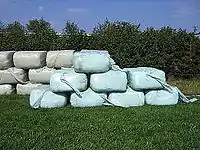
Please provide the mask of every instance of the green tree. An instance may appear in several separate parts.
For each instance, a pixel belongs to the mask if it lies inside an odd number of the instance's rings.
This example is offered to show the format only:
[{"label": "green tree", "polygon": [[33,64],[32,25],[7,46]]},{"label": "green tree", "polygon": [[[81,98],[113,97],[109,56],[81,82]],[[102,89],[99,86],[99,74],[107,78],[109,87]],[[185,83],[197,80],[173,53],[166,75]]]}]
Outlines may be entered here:
[{"label": "green tree", "polygon": [[136,48],[139,46],[138,40],[140,39],[140,35],[141,31],[139,29],[140,25],[136,25],[132,23],[128,22],[122,22],[118,21],[110,22],[107,18],[102,24],[98,24],[93,30],[93,33],[91,37],[90,44],[90,49],[108,50],[110,54],[116,62],[120,67],[132,67],[136,65],[138,60],[136,59],[139,53],[138,50],[140,49]]},{"label": "green tree", "polygon": [[26,40],[25,33],[26,31],[23,25],[21,25],[18,21],[14,21],[13,23],[7,25],[2,28],[3,29],[2,33],[3,39],[3,44],[1,48],[3,50],[16,50],[14,51],[24,50],[25,48],[25,44]]},{"label": "green tree", "polygon": [[87,47],[88,43],[88,37],[85,31],[84,30],[79,28],[78,24],[75,23],[70,21],[67,21],[63,30],[61,41],[61,46],[59,47],[62,47],[64,49],[69,49],[78,50],[85,49]]},{"label": "green tree", "polygon": [[29,49],[32,50],[47,50],[47,51],[56,49],[56,45],[57,37],[56,33],[53,28],[52,28],[50,23],[46,21],[42,18],[40,19],[36,19],[30,20],[26,27],[28,31],[28,35],[29,43],[28,41]]}]

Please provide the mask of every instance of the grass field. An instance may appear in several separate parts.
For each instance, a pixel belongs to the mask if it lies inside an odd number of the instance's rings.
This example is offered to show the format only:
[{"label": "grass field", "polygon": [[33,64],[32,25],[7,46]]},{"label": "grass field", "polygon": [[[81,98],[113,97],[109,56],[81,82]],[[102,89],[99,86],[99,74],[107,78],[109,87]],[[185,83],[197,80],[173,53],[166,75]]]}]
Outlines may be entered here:
[{"label": "grass field", "polygon": [[[0,96],[0,149],[15,150],[31,149],[40,150],[52,149],[56,150],[69,149],[118,149],[140,149],[156,149],[160,150],[167,149],[172,150],[176,149],[180,150],[185,149],[200,149],[200,103],[199,101],[189,104],[180,104],[172,106],[145,106],[128,108],[110,107],[80,108],[73,108],[69,107],[53,109],[41,109],[35,110],[30,108],[28,104],[28,96],[13,95],[7,96]],[[179,81],[179,86],[183,85]]]}]

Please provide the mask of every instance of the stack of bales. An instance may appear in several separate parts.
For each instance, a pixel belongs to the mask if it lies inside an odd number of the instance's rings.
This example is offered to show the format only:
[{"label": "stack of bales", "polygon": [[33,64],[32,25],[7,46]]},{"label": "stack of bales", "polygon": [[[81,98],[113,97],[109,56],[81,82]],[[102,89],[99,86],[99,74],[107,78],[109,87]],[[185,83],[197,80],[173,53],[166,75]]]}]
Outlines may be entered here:
[{"label": "stack of bales", "polygon": [[50,87],[46,89],[36,89],[32,90],[30,97],[30,106],[34,108],[46,108],[65,107],[68,103],[74,107],[92,107],[97,106],[108,105],[124,107],[141,106],[145,104],[154,105],[172,105],[178,103],[179,97],[179,93],[177,88],[169,86],[166,82],[165,75],[163,71],[153,68],[147,67],[130,68],[120,69],[114,62],[106,51],[83,50],[83,51],[74,53],[72,63],[73,61],[73,68],[63,68],[55,71],[50,77]]},{"label": "stack of bales", "polygon": [[51,73],[52,75],[56,70],[61,68],[62,67],[71,67],[72,65],[72,59],[74,50],[62,50],[60,51],[20,51],[16,52],[12,51],[1,51],[0,54],[0,94],[9,94],[15,92],[18,94],[26,95],[31,93],[30,92],[34,89],[44,89],[49,87]]},{"label": "stack of bales", "polygon": [[19,76],[18,77],[18,78],[23,80],[26,77],[22,75],[20,75],[24,73],[24,71],[20,69],[16,69],[14,66],[13,61],[13,57],[14,51],[10,51],[2,52],[1,50],[0,55],[0,94],[10,94],[16,91],[15,90],[16,85],[18,82],[13,75]]}]

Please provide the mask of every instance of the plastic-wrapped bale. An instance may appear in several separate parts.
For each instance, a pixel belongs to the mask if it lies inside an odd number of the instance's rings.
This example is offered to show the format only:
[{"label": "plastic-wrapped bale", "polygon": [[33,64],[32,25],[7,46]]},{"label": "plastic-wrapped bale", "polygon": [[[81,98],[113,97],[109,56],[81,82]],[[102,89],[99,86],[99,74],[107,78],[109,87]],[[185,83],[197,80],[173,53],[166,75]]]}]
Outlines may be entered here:
[{"label": "plastic-wrapped bale", "polygon": [[[86,74],[81,73],[77,73],[73,70],[58,70],[52,74],[50,78],[50,87],[53,92],[71,92],[75,90],[73,89],[76,89],[80,91],[83,91],[87,89],[88,80]],[[64,79],[64,83],[63,81]]]},{"label": "plastic-wrapped bale", "polygon": [[76,107],[87,107],[102,106],[105,100],[106,97],[107,99],[107,94],[105,93],[98,93],[94,92],[91,88],[88,88],[86,91],[82,92],[81,93],[81,97],[76,94],[77,93],[72,93],[70,99],[71,106]]},{"label": "plastic-wrapped bale", "polygon": [[28,78],[28,74],[25,70],[16,68],[14,67],[12,67],[6,70],[0,70],[0,84],[12,84],[23,83],[27,82]]},{"label": "plastic-wrapped bale", "polygon": [[67,102],[67,94],[65,93],[55,93],[49,90],[45,89],[35,89],[31,91],[29,101],[31,107],[36,109],[37,108],[57,108],[66,106]]},{"label": "plastic-wrapped bale", "polygon": [[30,95],[31,91],[35,89],[46,89],[51,87],[49,85],[41,84],[36,84],[28,83],[26,84],[17,84],[16,88],[17,92],[17,94],[24,95]]},{"label": "plastic-wrapped bale", "polygon": [[86,53],[92,53],[90,52],[94,53],[98,53],[105,56],[109,58],[110,60],[111,65],[115,65],[116,63],[111,57],[109,53],[107,52],[109,51],[103,50],[90,50],[85,49],[81,50],[81,52]]},{"label": "plastic-wrapped bale", "polygon": [[90,87],[96,92],[125,92],[127,87],[127,74],[125,72],[110,70],[108,72],[104,73],[92,74],[90,78]]},{"label": "plastic-wrapped bale", "polygon": [[29,80],[33,83],[46,83],[46,84],[50,83],[50,78],[52,74],[57,70],[52,68],[42,67],[44,68],[36,69],[30,69],[29,72]]},{"label": "plastic-wrapped bale", "polygon": [[109,103],[107,102],[104,103],[104,105],[110,105],[123,107],[127,107],[140,106],[144,105],[145,101],[144,93],[141,91],[136,91],[132,89],[129,86],[126,92],[117,92],[109,93],[108,99]]},{"label": "plastic-wrapped bale", "polygon": [[161,90],[154,90],[148,91],[145,95],[145,100],[148,105],[174,105],[178,103],[179,99],[179,94],[176,88],[171,88],[174,90],[169,90],[171,91],[165,89]]},{"label": "plastic-wrapped bale", "polygon": [[14,51],[0,51],[0,70],[4,70],[14,66],[13,61],[13,57]]},{"label": "plastic-wrapped bale", "polygon": [[[124,71],[126,71],[128,75],[128,84],[132,89],[137,90],[155,89],[163,89],[163,88],[162,84],[155,79],[156,78],[158,79],[163,82],[166,82],[165,73],[161,70],[155,68],[147,67],[139,67],[137,68],[125,68]],[[153,78],[154,76],[155,78]]]},{"label": "plastic-wrapped bale", "polygon": [[47,52],[45,51],[17,51],[19,52],[15,52],[13,56],[13,61],[16,68],[29,69],[36,69],[44,67],[46,64],[46,56]]},{"label": "plastic-wrapped bale", "polygon": [[4,85],[0,85],[0,92],[1,96],[3,94],[10,94],[15,92],[15,85],[7,84],[2,84]]},{"label": "plastic-wrapped bale", "polygon": [[109,57],[108,57],[105,55],[94,51],[88,52],[80,51],[82,52],[75,52],[73,58],[73,65],[75,72],[82,73],[100,73],[107,72],[111,67],[111,63]]},{"label": "plastic-wrapped bale", "polygon": [[61,50],[59,51],[49,51],[47,54],[46,61],[47,67],[52,68],[59,68],[64,67],[68,68],[72,67],[72,62],[74,51],[75,50]]}]

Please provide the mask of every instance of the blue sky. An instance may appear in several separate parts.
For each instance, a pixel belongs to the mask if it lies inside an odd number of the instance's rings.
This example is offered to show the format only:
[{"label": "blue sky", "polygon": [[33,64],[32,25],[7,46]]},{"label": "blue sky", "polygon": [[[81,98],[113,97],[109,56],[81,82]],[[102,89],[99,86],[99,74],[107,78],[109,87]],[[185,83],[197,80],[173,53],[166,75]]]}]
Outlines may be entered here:
[{"label": "blue sky", "polygon": [[15,20],[19,21],[24,24],[28,23],[28,20],[42,17],[51,23],[53,28],[55,28],[59,33],[68,19],[79,24],[79,27],[85,30],[90,33],[95,25],[104,21],[106,17],[112,21],[127,21],[137,23],[135,24],[141,23],[141,28],[144,29],[148,27],[160,28],[167,25],[179,29],[179,28],[186,29],[191,32],[194,25],[200,25],[200,0],[0,0],[0,18],[3,22],[8,23],[12,22]]}]

